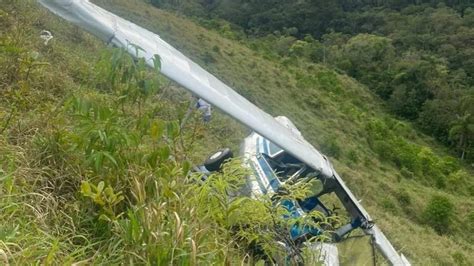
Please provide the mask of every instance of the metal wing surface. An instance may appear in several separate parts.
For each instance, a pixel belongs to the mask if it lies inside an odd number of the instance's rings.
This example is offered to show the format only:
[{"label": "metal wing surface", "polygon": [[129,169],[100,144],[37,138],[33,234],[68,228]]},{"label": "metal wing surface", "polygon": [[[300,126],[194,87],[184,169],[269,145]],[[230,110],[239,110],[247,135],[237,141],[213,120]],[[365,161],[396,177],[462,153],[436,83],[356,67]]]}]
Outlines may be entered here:
[{"label": "metal wing surface", "polygon": [[[256,106],[211,74],[192,61],[163,40],[156,34],[134,24],[85,0],[37,0],[44,6],[54,13],[83,28],[104,41],[125,49],[132,55],[146,60],[147,64],[154,68],[156,54],[161,58],[161,73],[179,84],[194,94],[202,98],[236,119],[270,141],[277,145],[327,178],[334,178],[338,184],[338,190],[343,194],[344,204],[352,214],[362,218],[367,221],[371,220],[368,214],[335,171],[329,161],[316,149],[302,137],[276,121],[273,117]],[[394,265],[410,265],[396,251],[380,230],[375,226],[366,232],[374,236],[377,245],[384,255]]]}]

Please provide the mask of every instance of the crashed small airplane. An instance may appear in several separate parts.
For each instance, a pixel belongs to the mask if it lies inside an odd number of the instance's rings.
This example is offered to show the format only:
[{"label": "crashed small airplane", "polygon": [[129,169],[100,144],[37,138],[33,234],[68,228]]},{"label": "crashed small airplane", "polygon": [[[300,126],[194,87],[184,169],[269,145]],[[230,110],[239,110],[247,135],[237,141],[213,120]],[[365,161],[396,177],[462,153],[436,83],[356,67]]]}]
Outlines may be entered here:
[{"label": "crashed small airplane", "polygon": [[[391,265],[410,265],[409,261],[395,249],[371,218],[334,169],[329,160],[308,142],[303,137],[290,121],[284,118],[274,118],[256,106],[178,51],[155,34],[93,4],[86,0],[37,0],[44,6],[54,13],[79,26],[106,42],[126,50],[133,56],[146,60],[147,64],[154,68],[156,58],[160,57],[162,74],[226,113],[250,128],[255,132],[245,140],[255,143],[246,147],[249,152],[266,154],[266,162],[276,167],[285,168],[285,163],[281,156],[286,154],[300,166],[289,178],[297,178],[303,172],[311,173],[312,177],[320,180],[323,185],[322,193],[334,193],[350,215],[351,221],[335,231],[342,236],[356,228],[362,229],[366,235],[371,236],[374,244]],[[255,184],[255,191],[262,191],[278,184],[279,180],[273,181],[266,174],[267,184]],[[313,210],[318,207],[324,212],[322,204],[317,200],[309,204]],[[276,150],[269,152],[263,152],[266,148]]]}]

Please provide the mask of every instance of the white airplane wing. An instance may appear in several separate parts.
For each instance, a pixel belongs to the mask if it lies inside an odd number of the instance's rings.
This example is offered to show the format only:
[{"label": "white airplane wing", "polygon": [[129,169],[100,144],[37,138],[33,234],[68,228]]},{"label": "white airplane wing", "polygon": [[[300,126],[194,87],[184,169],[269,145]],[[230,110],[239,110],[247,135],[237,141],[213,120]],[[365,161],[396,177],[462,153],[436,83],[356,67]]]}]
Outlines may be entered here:
[{"label": "white airplane wing", "polygon": [[[145,59],[148,65],[154,67],[155,54],[161,58],[161,73],[201,98],[217,107],[286,151],[315,170],[320,172],[322,176],[333,179],[337,187],[336,193],[353,217],[357,217],[366,222],[370,222],[371,218],[334,170],[328,159],[303,138],[278,122],[271,116],[250,102],[214,76],[189,59],[180,52],[164,41],[159,36],[93,4],[86,0],[37,0],[44,6],[54,13],[90,32],[104,41],[126,49],[133,56]],[[376,243],[386,258],[395,265],[406,265],[403,260],[380,230],[365,230],[379,239]],[[142,48],[137,50],[135,46]]]}]

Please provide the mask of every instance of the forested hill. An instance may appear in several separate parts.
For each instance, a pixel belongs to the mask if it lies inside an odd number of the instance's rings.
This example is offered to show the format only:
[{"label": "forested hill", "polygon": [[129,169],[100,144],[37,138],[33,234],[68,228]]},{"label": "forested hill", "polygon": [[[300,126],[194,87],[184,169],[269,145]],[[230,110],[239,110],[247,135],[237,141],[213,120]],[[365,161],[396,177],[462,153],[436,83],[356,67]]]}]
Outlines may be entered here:
[{"label": "forested hill", "polygon": [[399,117],[415,122],[420,129],[436,138],[463,159],[474,161],[474,3],[470,1],[388,1],[306,0],[292,1],[270,0],[263,1],[205,0],[187,0],[183,1],[151,0],[155,5],[180,11],[188,15],[198,17],[203,24],[212,27],[223,28],[216,18],[227,20],[236,32],[241,32],[233,37],[260,40],[252,47],[271,53],[276,57],[304,59],[316,63],[322,63],[343,71],[366,85],[385,101],[389,110]]},{"label": "forested hill", "polygon": [[384,9],[391,12],[412,13],[415,9],[440,8],[447,7],[463,16],[470,11],[474,4],[470,1],[448,1],[442,0],[420,1],[405,1],[401,0],[383,1],[313,0],[294,0],[290,1],[276,0],[251,1],[245,0],[184,0],[180,1],[166,0],[150,0],[156,6],[176,9],[191,15],[206,17],[213,17],[218,16],[238,25],[247,31],[259,34],[264,34],[282,30],[285,28],[294,27],[298,29],[300,38],[307,34],[319,37],[332,31],[348,33],[371,31],[375,29],[360,27],[364,22],[375,24],[383,22],[379,20],[371,21],[356,21],[353,15],[359,13],[372,12]]}]

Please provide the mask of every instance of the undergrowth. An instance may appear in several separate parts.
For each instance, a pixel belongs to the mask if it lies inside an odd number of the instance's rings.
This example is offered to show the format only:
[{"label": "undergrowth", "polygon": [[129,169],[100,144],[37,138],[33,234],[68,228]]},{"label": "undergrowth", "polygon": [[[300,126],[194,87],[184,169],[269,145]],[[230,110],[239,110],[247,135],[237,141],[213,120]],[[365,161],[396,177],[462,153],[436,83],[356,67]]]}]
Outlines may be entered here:
[{"label": "undergrowth", "polygon": [[[221,172],[210,175],[206,182],[202,182],[200,174],[192,172],[191,154],[204,126],[196,113],[183,127],[181,121],[189,104],[171,106],[165,99],[166,80],[157,75],[159,64],[152,70],[146,69],[144,60],[135,60],[122,49],[104,50],[91,71],[82,70],[81,87],[72,80],[63,81],[59,93],[51,96],[47,91],[56,85],[57,73],[47,72],[61,70],[48,62],[48,53],[57,48],[41,47],[43,53],[30,50],[35,45],[23,40],[27,34],[16,35],[15,30],[24,30],[11,26],[9,34],[2,37],[2,89],[2,107],[12,108],[1,113],[4,117],[0,139],[0,258],[2,263],[18,265],[25,264],[132,264],[163,265],[231,264],[279,258],[286,259],[287,250],[274,243],[278,240],[286,243],[298,253],[300,248],[285,233],[294,224],[321,226],[310,219],[298,221],[283,219],[286,209],[275,204],[270,198],[252,199],[237,195],[244,182],[246,173],[239,159],[228,162]],[[15,6],[3,12],[2,23],[9,23],[14,13],[28,11],[29,3],[10,2]],[[308,190],[301,187],[296,195],[289,193],[288,198],[302,197]],[[23,28],[28,22],[20,20]]]}]

